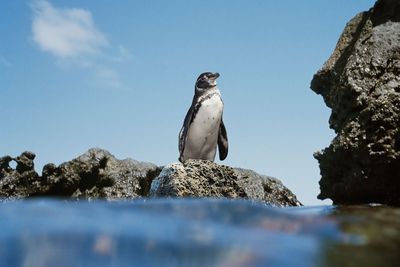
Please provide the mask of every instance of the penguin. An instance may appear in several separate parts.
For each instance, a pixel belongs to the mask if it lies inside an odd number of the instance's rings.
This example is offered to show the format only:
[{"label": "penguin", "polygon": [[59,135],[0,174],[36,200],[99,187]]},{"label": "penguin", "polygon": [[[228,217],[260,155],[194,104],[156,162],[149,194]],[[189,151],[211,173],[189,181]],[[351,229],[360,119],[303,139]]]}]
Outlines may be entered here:
[{"label": "penguin", "polygon": [[228,143],[227,132],[223,120],[223,111],[224,105],[222,101],[220,92],[217,86],[216,80],[220,75],[219,73],[203,72],[197,79],[195,85],[195,92],[192,103],[187,113],[179,134],[179,153],[180,151],[179,161],[183,163],[188,159],[199,159],[213,161],[215,160],[216,152],[218,145],[219,156],[220,160],[224,160],[227,156],[228,152]]}]

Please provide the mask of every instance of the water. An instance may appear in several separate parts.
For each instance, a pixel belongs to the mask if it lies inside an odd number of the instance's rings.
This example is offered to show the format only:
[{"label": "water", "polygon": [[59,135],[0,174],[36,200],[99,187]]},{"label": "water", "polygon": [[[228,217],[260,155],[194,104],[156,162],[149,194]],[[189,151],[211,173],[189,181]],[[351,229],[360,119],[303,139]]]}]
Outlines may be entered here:
[{"label": "water", "polygon": [[400,209],[378,206],[331,207],[273,208],[243,200],[187,199],[158,199],[121,202],[79,202],[45,199],[36,199],[27,201],[0,203],[0,266],[47,267],[96,266],[224,266],[228,267],[257,266],[400,266]]}]

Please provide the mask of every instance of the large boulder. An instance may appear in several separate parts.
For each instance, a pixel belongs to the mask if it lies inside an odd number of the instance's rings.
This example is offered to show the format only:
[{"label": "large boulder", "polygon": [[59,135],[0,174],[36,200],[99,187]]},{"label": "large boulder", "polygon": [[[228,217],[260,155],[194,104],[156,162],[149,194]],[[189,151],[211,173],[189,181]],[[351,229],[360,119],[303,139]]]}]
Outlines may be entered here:
[{"label": "large boulder", "polygon": [[[90,198],[121,199],[142,197],[147,195],[149,191],[151,182],[158,174],[161,170],[155,165],[150,163],[140,162],[131,159],[119,160],[115,158],[112,154],[105,150],[95,148],[72,160],[61,164],[57,166],[51,163],[44,166],[41,177],[33,170],[33,160],[35,156],[32,152],[24,152],[21,156],[14,159],[9,156],[0,158],[0,198],[6,199],[23,198],[37,196],[48,196],[82,198]],[[8,164],[13,160],[17,161],[17,166],[14,171]]]},{"label": "large boulder", "polygon": [[301,206],[295,195],[281,183],[278,179],[258,174],[254,171],[230,167],[203,160],[188,160],[184,163],[175,163],[164,167],[158,177],[152,181],[150,196],[157,197],[215,197],[238,198],[244,198],[253,200],[280,207],[285,206]]},{"label": "large boulder", "polygon": [[319,199],[331,198],[336,204],[363,203],[382,203],[400,205],[400,46],[400,0],[378,0],[373,8],[357,15],[347,24],[332,55],[314,77],[311,83],[311,88],[318,94],[322,95],[326,105],[333,110],[329,120],[330,126],[337,134],[329,146],[314,155],[319,162],[321,174]]}]

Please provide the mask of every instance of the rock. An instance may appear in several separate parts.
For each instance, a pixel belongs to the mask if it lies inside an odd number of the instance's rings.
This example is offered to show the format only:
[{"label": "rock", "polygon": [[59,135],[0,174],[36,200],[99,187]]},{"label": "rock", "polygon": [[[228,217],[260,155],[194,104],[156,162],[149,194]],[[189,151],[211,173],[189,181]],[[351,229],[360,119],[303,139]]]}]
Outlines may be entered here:
[{"label": "rock", "polygon": [[396,205],[400,205],[400,126],[400,2],[396,0],[378,0],[373,8],[354,17],[346,26],[332,55],[314,77],[311,83],[311,88],[318,94],[322,95],[326,105],[333,110],[329,120],[330,126],[337,134],[329,146],[314,155],[319,162],[321,174],[319,199],[331,198],[335,204],[366,203],[380,203]]},{"label": "rock", "polygon": [[281,182],[274,178],[258,174],[251,170],[237,169],[207,161],[201,160],[188,160],[184,163],[174,163],[163,168],[159,176],[153,180],[150,192],[150,196],[157,197],[216,197],[239,198],[245,198],[254,200],[277,206],[301,206],[301,204],[290,190],[283,186]]},{"label": "rock", "polygon": [[268,204],[275,206],[302,206],[301,202],[297,200],[297,197],[286,187],[282,183],[279,179],[269,176],[259,174],[252,170],[238,168],[234,168],[236,174],[239,178],[239,184],[244,188],[248,198],[250,199],[262,201]]},{"label": "rock", "polygon": [[13,160],[12,157],[7,155],[8,156],[0,157],[0,179],[2,178],[12,171],[12,170],[9,165],[9,163]]},{"label": "rock", "polygon": [[33,161],[36,156],[33,152],[27,151],[25,151],[18,157],[13,160],[15,160],[17,164],[16,168],[17,172],[22,173],[28,171],[34,171],[34,161]]},{"label": "rock", "polygon": [[[27,195],[38,190],[38,180],[39,176],[34,169],[34,165],[33,161],[35,157],[34,153],[28,151],[24,151],[19,157],[14,158],[7,156],[0,158],[0,198],[8,198],[10,199],[19,198],[20,195]],[[14,160],[17,164],[16,169],[10,168],[9,163]]]},{"label": "rock", "polygon": [[[162,169],[151,163],[140,162],[131,159],[119,160],[106,150],[94,148],[80,156],[57,166],[52,163],[44,165],[41,177],[33,169],[34,165],[33,160],[36,156],[31,152],[25,152],[15,159],[8,156],[0,158],[0,199],[5,200],[44,196],[80,199],[92,199],[121,200],[145,197],[150,195],[154,196],[173,197],[177,196],[210,197],[244,198],[251,199],[276,206],[297,206],[301,205],[294,195],[278,180],[274,178],[258,174],[250,170],[236,169],[206,161],[190,160],[183,164],[173,164]],[[13,160],[17,162],[16,170],[12,169],[8,164]]]},{"label": "rock", "polygon": [[63,163],[58,166],[52,163],[44,165],[41,178],[33,169],[33,165],[34,153],[24,152],[21,156],[16,158],[17,165],[16,170],[12,170],[9,166],[9,157],[4,157],[0,159],[1,167],[0,172],[3,177],[0,181],[0,197],[4,199],[15,198],[23,198],[35,196],[49,196],[83,198],[92,198],[119,199],[135,198],[147,195],[150,188],[151,180],[158,175],[160,170],[155,164],[139,162],[131,159],[119,160],[107,151],[100,149],[90,149],[89,151],[73,160]]}]

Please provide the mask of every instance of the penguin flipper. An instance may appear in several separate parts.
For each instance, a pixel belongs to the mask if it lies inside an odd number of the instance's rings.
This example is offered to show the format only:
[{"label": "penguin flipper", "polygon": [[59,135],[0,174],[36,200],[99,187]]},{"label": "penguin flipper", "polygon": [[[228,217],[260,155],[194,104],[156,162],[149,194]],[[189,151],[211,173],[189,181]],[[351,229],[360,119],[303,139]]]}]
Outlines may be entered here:
[{"label": "penguin flipper", "polygon": [[179,161],[183,162],[183,160],[182,159],[186,141],[187,133],[188,133],[189,125],[192,119],[193,113],[193,109],[194,108],[190,107],[185,117],[184,122],[179,134],[179,153],[180,151]]},{"label": "penguin flipper", "polygon": [[222,120],[221,119],[220,130],[219,128],[218,139],[218,144],[219,156],[220,160],[224,160],[227,157],[228,153],[228,143],[227,132],[224,124]]}]

